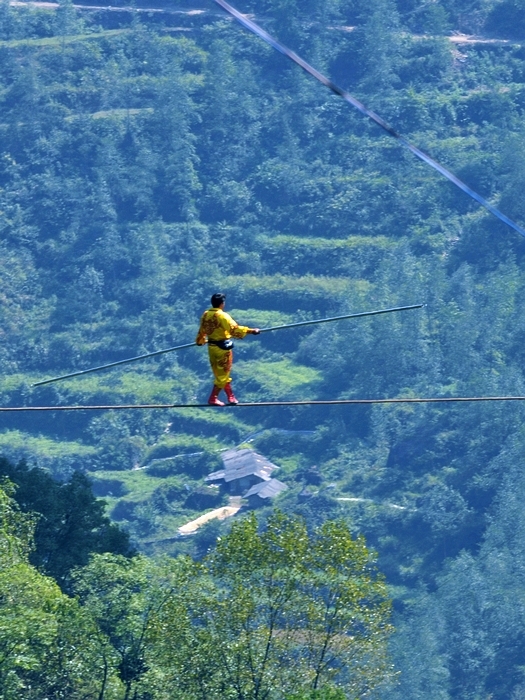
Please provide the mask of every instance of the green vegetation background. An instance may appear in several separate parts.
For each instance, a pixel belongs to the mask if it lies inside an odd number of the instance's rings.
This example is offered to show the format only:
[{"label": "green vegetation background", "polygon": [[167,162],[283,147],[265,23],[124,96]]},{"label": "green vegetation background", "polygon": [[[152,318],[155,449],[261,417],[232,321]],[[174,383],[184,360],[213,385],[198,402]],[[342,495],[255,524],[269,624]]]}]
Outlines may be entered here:
[{"label": "green vegetation background", "polygon": [[[13,6],[0,4],[0,135],[1,397],[4,405],[203,401],[211,385],[205,352],[192,349],[132,366],[33,390],[33,381],[193,340],[198,318],[213,290],[225,290],[231,312],[239,322],[263,326],[353,311],[424,302],[426,310],[244,340],[236,345],[235,388],[242,399],[524,394],[525,242],[351,109],[208,5],[202,13],[81,12],[64,2],[55,10]],[[303,514],[311,526],[342,516],[375,547],[394,596],[397,629],[392,648],[401,679],[388,698],[521,698],[525,696],[523,497],[523,408],[518,404],[312,409],[250,409],[250,413],[179,411],[1,416],[0,450],[11,459],[24,458],[65,480],[77,469],[90,474],[112,517],[129,531],[135,544],[148,553],[204,553],[220,532],[210,526],[190,542],[176,539],[177,528],[199,512],[202,477],[220,465],[220,450],[248,443],[281,466],[278,476],[291,487],[279,502],[284,511]],[[430,4],[408,0],[267,0],[240,7],[382,116],[521,224],[525,224],[525,6],[522,0],[441,0]],[[478,37],[463,44],[458,32]]]}]

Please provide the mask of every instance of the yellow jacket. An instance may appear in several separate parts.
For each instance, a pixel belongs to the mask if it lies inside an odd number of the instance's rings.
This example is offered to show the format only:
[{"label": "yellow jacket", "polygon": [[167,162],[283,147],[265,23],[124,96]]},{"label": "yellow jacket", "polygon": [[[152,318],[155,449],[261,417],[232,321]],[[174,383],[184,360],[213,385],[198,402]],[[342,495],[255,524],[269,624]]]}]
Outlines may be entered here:
[{"label": "yellow jacket", "polygon": [[203,313],[201,318],[200,325],[196,340],[197,345],[201,345],[205,343],[207,338],[211,340],[224,340],[232,337],[242,339],[249,332],[250,328],[238,325],[229,315],[221,309],[212,307]]}]

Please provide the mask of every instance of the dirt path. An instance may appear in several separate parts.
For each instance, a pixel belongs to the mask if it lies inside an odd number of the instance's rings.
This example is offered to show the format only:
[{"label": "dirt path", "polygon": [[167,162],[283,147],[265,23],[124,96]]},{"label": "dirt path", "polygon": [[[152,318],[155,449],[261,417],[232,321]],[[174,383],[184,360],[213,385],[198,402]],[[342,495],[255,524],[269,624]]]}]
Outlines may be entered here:
[{"label": "dirt path", "polygon": [[[124,6],[103,6],[95,5],[73,4],[74,8],[80,10],[99,11],[120,12],[160,13],[164,14],[192,16],[206,14],[215,14],[223,16],[223,13],[211,13],[205,9],[171,9],[150,7]],[[59,3],[37,1],[33,2],[29,1],[27,2],[19,0],[10,0],[9,5],[13,7],[35,7],[54,10],[59,8]]]},{"label": "dirt path", "polygon": [[[112,5],[72,5],[77,10],[87,10],[99,12],[137,12],[153,14],[176,15],[185,15],[189,17],[199,15],[215,15],[219,17],[225,17],[224,12],[212,12],[206,9],[197,8],[176,10],[163,7],[138,7],[134,6],[116,7]],[[418,39],[422,41],[426,39],[447,39],[453,44],[467,45],[485,44],[495,46],[525,46],[525,42],[518,39],[491,39],[473,34],[463,34],[459,32],[454,32],[449,36],[438,36],[423,34],[411,34],[412,39]],[[59,4],[55,2],[42,2],[38,0],[34,2],[21,0],[10,0],[9,5],[13,7],[39,7],[50,10],[58,10]],[[338,31],[352,32],[356,27],[329,27]],[[246,15],[252,19],[255,15]]]},{"label": "dirt path", "polygon": [[[196,16],[205,14],[215,16],[226,17],[223,12],[213,12],[207,9],[198,8],[186,9],[173,9],[133,6],[116,6],[73,4],[74,9],[90,11],[122,12]],[[481,44],[507,46],[525,46],[525,41],[510,39],[488,38],[475,35],[468,35],[457,31],[448,36],[411,35],[413,39],[419,40],[445,38],[455,45],[476,45]],[[9,5],[15,7],[26,7],[30,6],[54,10],[59,7],[59,3],[38,1],[10,0]],[[334,26],[329,29],[347,32],[353,31],[356,27],[348,26]],[[254,15],[247,15],[253,19]]]},{"label": "dirt path", "polygon": [[474,35],[468,35],[459,33],[455,33],[448,37],[447,37],[452,44],[467,45],[469,44],[474,45],[484,44],[489,45],[512,46],[521,46],[525,45],[525,41],[510,39],[487,38]]},{"label": "dirt path", "polygon": [[401,510],[407,510],[407,508],[396,504],[386,503],[382,503],[369,498],[349,497],[339,497],[335,500],[346,502],[367,503],[371,503],[375,505],[381,506],[388,507]]},{"label": "dirt path", "polygon": [[223,520],[236,514],[241,508],[241,497],[230,497],[230,501],[228,506],[224,506],[209,512],[178,528],[178,532],[183,535],[189,535],[194,533],[204,524],[214,519]]}]

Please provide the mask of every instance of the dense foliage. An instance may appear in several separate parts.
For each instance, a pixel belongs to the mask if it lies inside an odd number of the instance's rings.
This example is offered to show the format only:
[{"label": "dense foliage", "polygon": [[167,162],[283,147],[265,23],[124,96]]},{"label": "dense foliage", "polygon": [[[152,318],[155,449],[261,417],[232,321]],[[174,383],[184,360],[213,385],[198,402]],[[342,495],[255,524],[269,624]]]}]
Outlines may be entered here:
[{"label": "dense foliage", "polygon": [[[66,1],[55,10],[0,4],[0,221],[2,402],[8,404],[189,402],[206,398],[210,382],[205,352],[192,349],[121,369],[31,390],[32,381],[193,340],[197,319],[211,293],[221,288],[237,321],[262,326],[350,311],[426,301],[426,310],[252,338],[237,344],[234,387],[242,399],[524,394],[524,241],[341,101],[210,7],[200,14],[77,11]],[[380,568],[394,591],[397,628],[392,647],[401,677],[387,698],[521,698],[524,694],[522,495],[523,408],[519,402],[466,405],[238,410],[2,415],[1,451],[68,480],[76,468],[89,473],[112,514],[144,552],[207,554],[227,525],[210,525],[191,540],[176,539],[177,527],[196,514],[204,475],[218,467],[220,450],[248,443],[281,466],[279,477],[290,487],[279,503],[285,513],[302,514],[311,529],[340,516],[377,548]],[[522,0],[306,0],[265,0],[240,7],[395,126],[522,225],[525,221],[525,91],[524,6]],[[128,668],[117,643],[110,642],[101,666]],[[116,566],[155,566],[141,559]]]},{"label": "dense foliage", "polygon": [[4,700],[54,698],[113,700],[216,699],[235,698],[259,700],[284,697],[329,699],[342,697],[333,681],[340,681],[352,693],[371,693],[392,674],[385,653],[390,627],[386,587],[375,571],[371,557],[361,539],[354,540],[344,523],[328,523],[309,536],[303,520],[276,514],[261,534],[255,517],[238,522],[213,555],[196,564],[185,557],[154,562],[142,556],[127,558],[112,554],[95,554],[88,566],[76,571],[72,598],[65,596],[51,579],[38,572],[26,559],[31,542],[31,519],[19,511],[9,494],[9,486],[0,489],[0,696]]},{"label": "dense foliage", "polygon": [[63,589],[69,589],[71,571],[78,566],[86,565],[91,554],[106,552],[128,556],[133,554],[128,535],[104,515],[104,502],[95,498],[88,478],[76,471],[66,483],[58,483],[44,470],[37,468],[29,469],[24,462],[14,465],[4,458],[0,458],[0,478],[7,478],[15,487],[14,498],[21,511],[36,518],[33,546],[29,556],[29,562],[56,580]]}]

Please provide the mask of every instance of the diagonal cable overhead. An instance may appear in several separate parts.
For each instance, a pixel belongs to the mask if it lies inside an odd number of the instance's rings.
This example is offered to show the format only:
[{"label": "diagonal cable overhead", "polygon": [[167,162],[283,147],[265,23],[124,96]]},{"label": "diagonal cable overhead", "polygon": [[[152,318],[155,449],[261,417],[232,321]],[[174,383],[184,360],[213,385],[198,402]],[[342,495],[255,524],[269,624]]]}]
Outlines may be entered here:
[{"label": "diagonal cable overhead", "polygon": [[417,157],[429,165],[486,209],[501,221],[525,237],[525,229],[513,221],[479,194],[462,181],[449,170],[409,141],[401,135],[378,115],[349,93],[338,86],[314,68],[294,52],[279,42],[249,18],[241,13],[224,0],[213,0],[233,17],[243,26],[256,35],[279,52],[286,56],[302,68],[302,69],[342,98],[397,140]]}]

